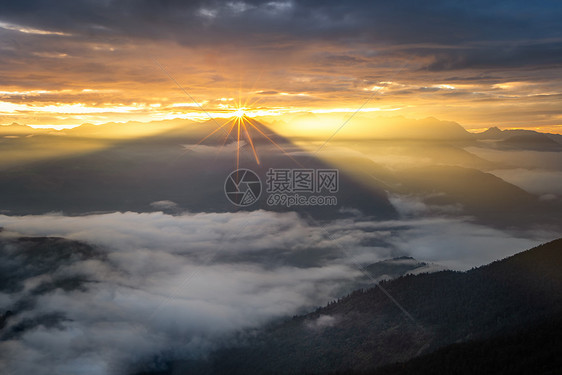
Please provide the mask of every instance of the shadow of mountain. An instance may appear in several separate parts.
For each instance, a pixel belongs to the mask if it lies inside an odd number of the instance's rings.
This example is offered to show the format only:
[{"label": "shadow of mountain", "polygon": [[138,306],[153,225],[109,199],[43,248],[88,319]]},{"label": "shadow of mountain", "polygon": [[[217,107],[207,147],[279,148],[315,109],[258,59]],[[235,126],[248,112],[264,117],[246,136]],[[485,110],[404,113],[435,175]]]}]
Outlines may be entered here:
[{"label": "shadow of mountain", "polygon": [[[218,124],[223,125],[226,119],[177,127],[168,131],[146,137],[127,140],[114,140],[107,143],[103,149],[83,154],[64,156],[9,168],[0,174],[0,207],[11,214],[39,214],[56,211],[72,215],[110,211],[154,211],[150,204],[159,201],[170,201],[175,203],[179,209],[194,212],[221,212],[262,209],[277,211],[294,210],[321,219],[340,217],[342,209],[357,209],[370,216],[382,219],[396,218],[396,212],[390,203],[384,190],[377,186],[365,187],[357,183],[344,171],[339,171],[340,188],[337,194],[337,206],[300,206],[288,207],[268,205],[266,194],[262,194],[260,200],[247,208],[234,207],[225,197],[224,186],[226,178],[236,167],[236,145],[232,136],[226,139],[222,131],[217,131],[198,145],[201,140],[215,130]],[[304,151],[262,124],[252,120],[264,135],[257,132],[252,136],[260,157],[260,165],[256,163],[247,142],[242,145],[239,167],[252,169],[259,175],[265,190],[266,174],[269,168],[289,169],[293,168],[326,169],[334,168],[314,156],[307,156]],[[70,145],[84,138],[62,138]],[[39,141],[41,136],[32,137],[34,143]],[[26,147],[24,139],[20,147]]]}]

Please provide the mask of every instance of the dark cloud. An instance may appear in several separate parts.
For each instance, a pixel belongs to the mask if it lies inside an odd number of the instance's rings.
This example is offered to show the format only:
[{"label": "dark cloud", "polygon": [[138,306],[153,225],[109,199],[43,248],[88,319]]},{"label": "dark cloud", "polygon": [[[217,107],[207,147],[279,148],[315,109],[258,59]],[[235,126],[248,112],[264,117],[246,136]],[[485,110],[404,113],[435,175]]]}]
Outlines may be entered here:
[{"label": "dark cloud", "polygon": [[540,65],[544,67],[558,68],[562,62],[562,43],[558,41],[547,43],[539,43],[530,45],[522,43],[506,43],[505,45],[483,46],[468,49],[431,52],[434,61],[423,68],[432,71],[441,71],[471,69],[514,69],[524,67]]},{"label": "dark cloud", "polygon": [[[560,40],[551,41],[562,36],[559,20],[562,10],[560,3],[555,1],[526,2],[522,1],[500,2],[477,1],[473,2],[434,1],[421,3],[413,0],[364,2],[360,1],[235,1],[231,2],[209,1],[89,1],[5,1],[0,4],[0,19],[4,22],[36,29],[71,34],[60,38],[84,38],[114,43],[119,39],[160,39],[175,40],[186,45],[241,45],[274,48],[314,41],[367,47],[373,43],[380,46],[391,44],[395,46],[417,44],[422,46],[417,55],[433,54],[436,60],[427,67],[432,70],[453,69],[511,63],[515,65],[559,63],[561,56]],[[359,56],[333,56],[339,63],[361,61]],[[494,42],[506,43],[503,47],[491,46],[474,48],[469,43]],[[453,49],[463,46],[468,47],[460,52]],[[548,45],[533,43],[551,40]],[[434,47],[423,47],[430,42]],[[416,53],[413,48],[408,53]]]},{"label": "dark cloud", "polygon": [[367,3],[360,1],[234,1],[230,2],[214,1],[154,1],[150,0],[132,1],[47,1],[29,0],[15,3],[6,1],[0,4],[3,19],[35,28],[72,33],[95,33],[101,35],[114,35],[120,33],[136,35],[168,36],[182,30],[176,37],[188,39],[187,32],[202,27],[209,33],[229,30],[244,33],[276,33],[281,29],[287,34],[319,37],[326,34],[330,37],[356,35],[358,31],[363,31],[363,36],[369,36],[369,32],[378,32],[378,38],[394,42],[432,42],[458,40],[500,39],[509,36],[541,37],[545,34],[560,33],[557,16],[562,9],[557,1],[541,1],[530,4],[523,1],[498,2],[478,1],[467,3],[462,2],[436,1],[421,3],[411,0],[389,2],[377,1]]}]

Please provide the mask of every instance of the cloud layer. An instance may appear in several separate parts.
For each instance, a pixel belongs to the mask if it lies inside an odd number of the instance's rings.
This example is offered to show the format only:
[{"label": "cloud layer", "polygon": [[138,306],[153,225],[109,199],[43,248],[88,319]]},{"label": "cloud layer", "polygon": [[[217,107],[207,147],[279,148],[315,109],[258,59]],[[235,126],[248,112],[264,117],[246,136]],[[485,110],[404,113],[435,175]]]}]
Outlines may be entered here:
[{"label": "cloud layer", "polygon": [[[120,374],[150,358],[188,358],[200,355],[228,340],[229,335],[242,329],[256,327],[272,319],[291,315],[325,303],[341,294],[362,275],[357,265],[405,254],[459,268],[465,268],[509,255],[539,243],[538,239],[516,238],[509,234],[457,220],[436,219],[384,222],[344,220],[331,223],[324,228],[301,219],[296,214],[257,211],[241,213],[167,215],[162,213],[117,213],[76,217],[54,215],[14,217],[0,216],[6,241],[16,235],[41,236],[59,236],[93,244],[102,255],[77,258],[45,272],[25,277],[22,290],[0,293],[0,311],[11,309],[16,312],[3,332],[13,332],[14,326],[29,327],[18,334],[3,338],[0,348],[4,358],[0,363],[0,369],[7,374],[51,374],[55,373]],[[18,246],[11,245],[2,249],[3,262],[16,262],[13,267],[26,267],[18,263]],[[64,288],[62,280],[83,280],[78,288]],[[331,322],[321,321],[319,327]]]}]

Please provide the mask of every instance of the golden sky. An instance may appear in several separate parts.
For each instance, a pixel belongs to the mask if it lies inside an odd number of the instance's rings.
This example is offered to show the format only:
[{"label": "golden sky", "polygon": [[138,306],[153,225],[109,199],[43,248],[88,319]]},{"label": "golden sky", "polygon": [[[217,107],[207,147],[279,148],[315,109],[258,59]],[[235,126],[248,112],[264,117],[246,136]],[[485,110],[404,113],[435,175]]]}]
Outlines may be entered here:
[{"label": "golden sky", "polygon": [[359,1],[344,2],[255,1],[241,2],[155,2],[146,0],[115,2],[52,2],[26,1],[0,5],[0,124],[21,124],[59,127],[133,120],[146,122],[173,118],[206,119],[213,117],[230,117],[239,106],[245,107],[248,114],[286,123],[304,113],[315,113],[320,127],[327,116],[337,122],[359,110],[362,118],[399,115],[411,118],[433,117],[458,122],[468,129],[482,129],[492,126],[503,128],[527,128],[562,133],[562,35],[557,19],[561,6],[549,2],[549,9],[516,1],[508,8],[482,2],[482,9],[436,1],[422,8],[413,1],[400,1],[393,7],[375,2],[369,6]]}]

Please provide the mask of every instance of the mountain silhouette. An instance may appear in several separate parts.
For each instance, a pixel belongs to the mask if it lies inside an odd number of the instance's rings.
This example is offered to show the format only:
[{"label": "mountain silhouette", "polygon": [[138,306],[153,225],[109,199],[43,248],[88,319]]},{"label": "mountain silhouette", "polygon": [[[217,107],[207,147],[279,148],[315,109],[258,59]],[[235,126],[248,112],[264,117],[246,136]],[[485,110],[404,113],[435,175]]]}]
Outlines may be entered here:
[{"label": "mountain silhouette", "polygon": [[365,131],[365,136],[382,139],[399,139],[422,140],[437,140],[460,141],[469,141],[474,139],[474,135],[466,130],[458,123],[451,121],[445,121],[439,120],[433,117],[417,120],[407,119],[401,116],[386,118],[380,118],[373,122],[373,125]]},{"label": "mountain silhouette", "polygon": [[346,371],[338,374],[343,375],[407,375],[411,374],[426,375],[441,375],[456,374],[477,375],[481,374],[496,375],[530,374],[545,375],[558,374],[562,368],[562,358],[560,354],[562,347],[562,315],[556,314],[539,323],[488,339],[474,340],[449,345],[432,353],[415,358],[406,362],[389,365],[369,372]]},{"label": "mountain silhouette", "polygon": [[497,142],[498,146],[509,149],[521,149],[543,151],[558,151],[562,150],[562,145],[552,139],[546,135],[541,133],[531,133],[525,134],[514,135],[507,138],[501,141]]},{"label": "mountain silhouette", "polygon": [[513,149],[525,149],[541,151],[557,151],[562,150],[562,135],[550,133],[543,133],[532,130],[524,129],[513,129],[501,130],[497,127],[491,127],[485,131],[475,134],[475,138],[481,140],[494,140],[499,141],[495,144],[500,148]]},{"label": "mountain silhouette", "polygon": [[495,126],[493,126],[482,132],[476,134],[477,138],[482,139],[499,139],[503,137],[503,133],[502,130]]}]

